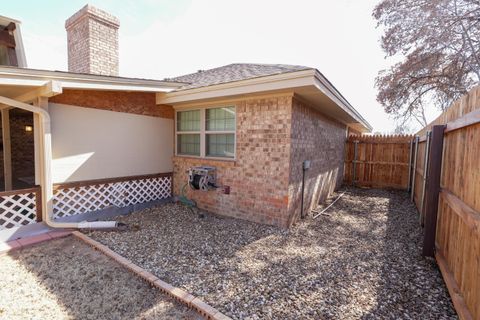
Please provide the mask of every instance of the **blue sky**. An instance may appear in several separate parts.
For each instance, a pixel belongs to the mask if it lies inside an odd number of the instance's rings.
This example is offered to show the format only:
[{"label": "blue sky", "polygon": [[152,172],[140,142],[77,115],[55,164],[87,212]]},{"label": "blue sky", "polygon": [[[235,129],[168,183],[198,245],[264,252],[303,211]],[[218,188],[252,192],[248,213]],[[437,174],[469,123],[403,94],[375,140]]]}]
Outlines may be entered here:
[{"label": "blue sky", "polygon": [[[191,1],[189,0],[142,0],[136,1],[128,0],[124,1],[114,0],[92,0],[88,1],[82,0],[48,0],[44,1],[24,0],[17,1],[5,1],[2,5],[2,10],[1,14],[7,16],[18,19],[34,27],[37,31],[62,32],[64,29],[56,30],[49,29],[63,24],[66,18],[88,3],[103,9],[117,16],[122,18],[122,22],[126,23],[130,27],[126,32],[134,33],[146,28],[154,19],[161,19],[166,21],[175,19],[175,17],[187,8]],[[45,16],[45,20],[40,18]]]},{"label": "blue sky", "polygon": [[[379,70],[389,66],[379,45],[381,33],[370,14],[377,0],[297,0],[293,1],[281,0],[135,0],[118,1],[112,0],[98,0],[88,2],[117,16],[120,20],[120,74],[124,76],[141,77],[161,79],[236,62],[275,63],[305,65],[318,68],[372,125],[376,131],[387,132],[393,130],[394,124],[375,100],[374,78]],[[4,1],[0,14],[21,20],[28,65],[33,68],[67,70],[66,35],[63,22],[87,3],[82,0],[46,0],[42,1]],[[431,112],[430,119],[437,113]]]}]

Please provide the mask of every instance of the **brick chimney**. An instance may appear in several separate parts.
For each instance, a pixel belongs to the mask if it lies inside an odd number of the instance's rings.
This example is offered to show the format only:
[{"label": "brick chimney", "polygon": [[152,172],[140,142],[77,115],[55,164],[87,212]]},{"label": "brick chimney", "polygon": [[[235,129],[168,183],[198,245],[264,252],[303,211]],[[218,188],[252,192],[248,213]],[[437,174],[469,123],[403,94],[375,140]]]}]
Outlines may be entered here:
[{"label": "brick chimney", "polygon": [[90,5],[86,5],[65,21],[65,26],[67,33],[68,57],[68,70],[71,72],[97,74],[101,75],[118,76],[119,64],[119,59],[118,52],[119,48],[118,41],[118,30],[120,23],[118,18],[104,11]]}]

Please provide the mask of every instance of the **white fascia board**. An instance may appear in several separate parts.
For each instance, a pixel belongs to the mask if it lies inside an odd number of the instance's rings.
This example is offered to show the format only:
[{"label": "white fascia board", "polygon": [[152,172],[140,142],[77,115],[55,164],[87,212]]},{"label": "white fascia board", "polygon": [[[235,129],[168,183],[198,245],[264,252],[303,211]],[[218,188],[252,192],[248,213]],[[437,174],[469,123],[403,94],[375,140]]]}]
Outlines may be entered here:
[{"label": "white fascia board", "polygon": [[157,94],[157,104],[172,104],[190,101],[209,99],[228,96],[236,96],[269,91],[283,90],[312,85],[312,78],[315,71],[314,69],[296,72],[293,72],[266,77],[262,77],[246,80],[232,82],[204,87],[171,92],[166,94]]},{"label": "white fascia board", "polygon": [[21,23],[20,21],[12,18],[0,15],[0,24],[4,24],[3,25],[7,24],[11,22],[13,22],[17,24]]},{"label": "white fascia board", "polygon": [[82,81],[62,80],[61,83],[63,88],[70,89],[100,90],[123,91],[128,91],[151,92],[169,92],[175,89],[174,88],[140,85],[142,84],[135,84],[113,83]]},{"label": "white fascia board", "polygon": [[12,78],[6,78],[0,75],[0,85],[22,86],[33,87],[40,87],[44,86],[53,80],[54,82],[59,83],[60,86],[65,89],[74,89],[97,90],[126,91],[153,92],[168,92],[174,90],[171,88],[160,88],[156,86],[152,87],[153,86],[138,85],[114,83],[99,83],[84,81],[60,80],[62,81],[46,79],[34,79]]},{"label": "white fascia board", "polygon": [[322,74],[317,71],[315,74],[314,84],[317,89],[323,93],[328,97],[352,117],[371,131],[373,129],[369,123],[362,117],[338,91]]},{"label": "white fascia board", "polygon": [[14,33],[15,41],[16,45],[15,50],[16,51],[18,67],[23,68],[27,68],[27,63],[25,51],[23,42],[23,38],[21,33],[20,22],[14,22],[16,23],[16,27],[13,33]]},{"label": "white fascia board", "polygon": [[137,79],[116,77],[112,77],[97,75],[87,75],[64,72],[50,71],[18,68],[0,67],[0,84],[31,86],[42,86],[51,81],[59,82],[63,88],[79,89],[102,90],[127,91],[154,92],[169,92],[181,86],[181,83],[169,83],[162,81],[143,79]]},{"label": "white fascia board", "polygon": [[43,86],[49,82],[48,80],[42,79],[23,79],[8,77],[6,77],[1,74],[0,75],[0,85],[22,86],[35,87],[39,87]]}]

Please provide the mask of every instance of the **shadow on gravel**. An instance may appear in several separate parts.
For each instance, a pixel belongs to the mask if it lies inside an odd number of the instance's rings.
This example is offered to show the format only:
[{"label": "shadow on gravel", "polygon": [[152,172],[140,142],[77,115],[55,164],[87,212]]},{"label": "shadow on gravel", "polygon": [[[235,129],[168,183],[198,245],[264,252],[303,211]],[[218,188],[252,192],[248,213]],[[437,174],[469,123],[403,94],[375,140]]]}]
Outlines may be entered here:
[{"label": "shadow on gravel", "polygon": [[0,257],[0,271],[2,275],[0,282],[0,319],[181,319],[202,319],[202,317],[186,307],[177,303],[109,258],[82,242],[71,236],[65,238],[49,241]]},{"label": "shadow on gravel", "polygon": [[379,285],[376,290],[377,300],[376,306],[363,316],[362,319],[378,319],[380,315],[390,319],[407,319],[411,318],[426,319],[458,319],[439,270],[434,259],[422,257],[423,232],[419,222],[417,209],[405,192],[394,190],[371,190],[372,195],[376,193],[383,194],[389,198],[389,202],[385,211],[386,219],[383,246],[378,248],[383,261],[381,268]]},{"label": "shadow on gravel", "polygon": [[329,215],[303,221],[288,231],[238,220],[208,215],[204,219],[200,219],[181,206],[170,204],[119,218],[122,222],[138,225],[138,230],[121,233],[92,232],[91,236],[164,279],[197,295],[224,313],[236,319],[431,319],[445,319],[454,317],[454,311],[439,272],[434,263],[420,256],[421,232],[415,210],[406,193],[395,191],[356,189],[345,189],[346,195],[328,210]]}]

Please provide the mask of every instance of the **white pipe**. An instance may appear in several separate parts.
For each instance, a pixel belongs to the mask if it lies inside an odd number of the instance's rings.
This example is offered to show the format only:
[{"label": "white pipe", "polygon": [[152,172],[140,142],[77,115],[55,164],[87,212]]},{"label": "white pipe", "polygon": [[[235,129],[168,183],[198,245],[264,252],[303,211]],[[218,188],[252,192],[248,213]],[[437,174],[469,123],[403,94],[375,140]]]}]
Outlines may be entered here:
[{"label": "white pipe", "polygon": [[339,200],[345,193],[344,191],[343,193],[338,196],[332,203],[320,212],[318,212],[314,210],[311,210],[315,213],[318,213],[312,218],[314,219],[321,215],[325,212]]},{"label": "white pipe", "polygon": [[2,96],[0,96],[0,103],[26,110],[39,115],[40,119],[39,124],[39,131],[40,167],[40,179],[42,198],[42,211],[44,216],[44,220],[47,225],[53,228],[113,228],[117,227],[117,222],[113,221],[79,222],[56,222],[53,218],[53,186],[51,168],[52,151],[51,144],[51,135],[50,116],[48,112],[42,108],[28,104]]},{"label": "white pipe", "polygon": [[92,222],[85,221],[78,223],[78,228],[90,229],[94,229],[109,228],[107,229],[115,228],[118,226],[116,221],[96,221]]}]

